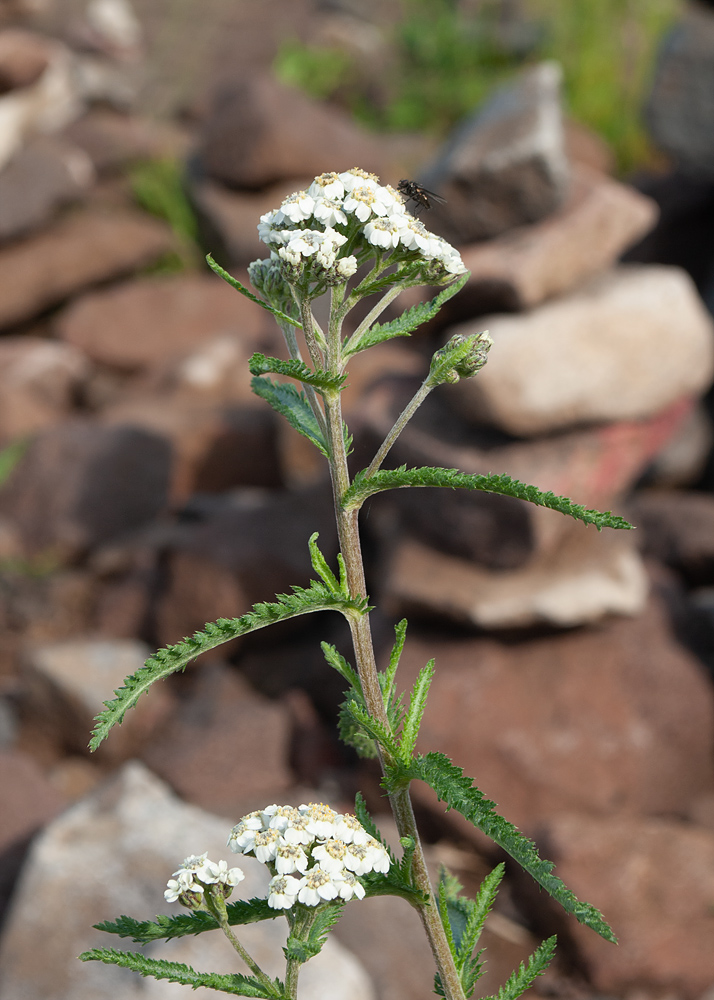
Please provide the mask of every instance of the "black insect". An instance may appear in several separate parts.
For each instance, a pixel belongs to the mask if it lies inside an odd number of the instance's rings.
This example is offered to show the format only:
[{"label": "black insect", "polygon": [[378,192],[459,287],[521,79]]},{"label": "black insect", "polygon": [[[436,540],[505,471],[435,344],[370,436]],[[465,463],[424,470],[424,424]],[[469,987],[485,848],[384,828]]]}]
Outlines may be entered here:
[{"label": "black insect", "polygon": [[401,179],[396,189],[409,200],[413,201],[416,205],[415,214],[420,207],[428,210],[432,207],[431,200],[440,204],[444,204],[446,200],[433,192],[423,187],[416,182],[405,179]]}]

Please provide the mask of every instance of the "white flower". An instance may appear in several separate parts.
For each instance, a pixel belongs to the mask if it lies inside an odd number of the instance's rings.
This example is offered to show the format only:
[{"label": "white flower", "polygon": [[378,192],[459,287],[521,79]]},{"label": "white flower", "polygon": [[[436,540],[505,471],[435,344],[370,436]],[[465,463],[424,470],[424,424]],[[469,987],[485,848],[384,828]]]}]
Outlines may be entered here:
[{"label": "white flower", "polygon": [[174,902],[182,895],[189,892],[203,893],[204,889],[196,880],[194,871],[188,870],[180,870],[173,874],[178,876],[177,880],[173,878],[168,880],[167,887],[164,893],[164,897],[167,902]]},{"label": "white flower", "polygon": [[336,885],[340,897],[345,900],[349,900],[356,896],[359,899],[363,899],[365,895],[365,889],[353,873],[343,868],[342,871],[332,876],[334,884]]},{"label": "white flower", "polygon": [[279,216],[278,221],[282,221],[286,219],[294,224],[307,220],[312,215],[315,205],[314,198],[306,191],[299,191],[290,195],[283,201],[277,214]]},{"label": "white flower", "polygon": [[328,172],[316,177],[308,189],[308,194],[318,201],[319,199],[340,201],[343,197],[345,192],[345,187],[341,176],[333,172]]},{"label": "white flower", "polygon": [[260,831],[256,833],[253,849],[256,858],[263,863],[267,863],[275,858],[277,850],[280,844],[282,839],[279,831],[269,829],[266,831]]},{"label": "white flower", "polygon": [[192,855],[184,859],[177,871],[172,874],[175,876],[179,876],[184,872],[195,872],[202,868],[206,862],[207,858],[207,852],[199,856]]},{"label": "white flower", "polygon": [[336,224],[346,225],[348,221],[347,217],[342,209],[342,201],[325,198],[318,198],[315,203],[315,207],[312,214],[315,219],[327,226],[333,226]]},{"label": "white flower", "polygon": [[388,852],[376,839],[370,837],[368,844],[371,855],[372,870],[377,872],[384,873],[388,872],[391,864]]},{"label": "white flower", "polygon": [[351,192],[355,187],[374,188],[379,184],[379,178],[375,175],[365,171],[360,168],[351,168],[351,169],[338,175],[340,180],[343,185],[345,192]]},{"label": "white flower", "polygon": [[297,818],[293,819],[283,833],[283,837],[286,843],[294,845],[299,845],[308,846],[314,842],[315,836],[308,830],[309,816],[298,814]]},{"label": "white flower", "polygon": [[376,219],[366,224],[363,230],[364,235],[372,245],[383,249],[392,249],[399,245],[400,237],[400,227],[398,223],[389,219]]},{"label": "white flower", "polygon": [[233,853],[246,853],[252,850],[256,833],[263,829],[262,819],[260,813],[255,812],[245,815],[238,824],[232,828],[227,844]]},{"label": "white flower", "polygon": [[270,828],[275,829],[282,833],[293,820],[299,817],[298,810],[292,806],[280,806],[274,804],[261,811],[261,815],[264,829]]},{"label": "white flower", "polygon": [[306,905],[315,906],[322,902],[334,899],[338,894],[338,888],[332,881],[329,874],[319,867],[315,867],[306,873],[304,877],[300,880],[301,886],[298,893],[298,901]]},{"label": "white flower", "polygon": [[302,881],[288,875],[277,875],[270,881],[269,888],[268,904],[271,908],[278,909],[288,909],[293,905],[301,887]]},{"label": "white flower", "polygon": [[330,839],[323,844],[319,844],[313,848],[312,855],[319,863],[319,867],[331,874],[337,873],[343,869],[345,856],[349,847],[342,840],[334,839]]},{"label": "white flower", "polygon": [[357,260],[355,256],[351,255],[351,256],[340,258],[336,263],[336,270],[339,275],[346,279],[354,275],[357,270]]},{"label": "white flower", "polygon": [[320,839],[326,840],[334,836],[334,822],[338,814],[328,806],[323,803],[310,803],[299,807],[300,813],[306,817],[307,821],[306,826],[306,830],[314,836]]},{"label": "white flower", "polygon": [[306,871],[310,861],[301,846],[284,843],[277,848],[275,859],[275,865],[276,869],[279,874],[287,874],[298,871],[303,875]]},{"label": "white flower", "polygon": [[289,264],[296,266],[300,265],[302,263],[302,259],[300,253],[296,251],[292,251],[286,247],[280,247],[278,251],[278,256],[283,260]]},{"label": "white flower", "polygon": [[368,845],[358,845],[353,843],[349,845],[346,851],[344,861],[344,867],[358,875],[363,875],[368,873],[373,870],[373,849]]},{"label": "white flower", "polygon": [[337,816],[335,823],[335,836],[347,844],[355,843],[360,844],[367,844],[370,839],[370,836],[356,817],[350,814],[342,814]]},{"label": "white flower", "polygon": [[236,885],[245,878],[243,871],[237,867],[228,868],[228,863],[224,860],[217,862],[207,861],[203,867],[199,876],[203,882],[211,884],[214,883],[220,883],[224,885],[232,886]]}]

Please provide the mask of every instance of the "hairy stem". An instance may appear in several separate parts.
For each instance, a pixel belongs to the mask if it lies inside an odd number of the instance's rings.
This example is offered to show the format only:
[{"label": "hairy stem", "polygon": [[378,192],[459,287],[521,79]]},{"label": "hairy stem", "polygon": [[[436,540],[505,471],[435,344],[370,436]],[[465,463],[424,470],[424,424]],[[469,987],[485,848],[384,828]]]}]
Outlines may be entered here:
[{"label": "hairy stem", "polygon": [[229,925],[225,902],[223,899],[207,898],[206,902],[217,920],[223,932],[235,950],[251,971],[271,993],[275,994],[275,984],[259,966],[241,944]]},{"label": "hairy stem", "polygon": [[366,472],[367,479],[378,471],[388,453],[403,429],[434,387],[430,385],[427,378],[397,419],[375,455]]},{"label": "hairy stem", "polygon": [[[415,846],[412,871],[418,888],[426,895],[429,902],[419,906],[420,916],[428,938],[441,979],[447,1000],[464,1000],[464,993],[441,921],[430,880],[408,790],[403,789],[389,797],[400,836],[413,838]],[[332,483],[340,547],[345,562],[348,584],[352,597],[366,597],[366,587],[358,526],[358,511],[343,511],[341,500],[350,482],[343,436],[340,398],[338,394],[333,398],[325,400]],[[366,705],[371,715],[389,730],[389,723],[379,682],[370,627],[369,616],[365,614],[350,620],[356,664]],[[339,357],[329,357],[328,367],[339,367]],[[328,350],[335,347],[328,341]]]},{"label": "hairy stem", "polygon": [[379,317],[387,307],[403,290],[401,286],[397,285],[389,289],[376,304],[350,337],[345,347],[346,353],[350,352],[350,345],[356,344],[364,333]]}]

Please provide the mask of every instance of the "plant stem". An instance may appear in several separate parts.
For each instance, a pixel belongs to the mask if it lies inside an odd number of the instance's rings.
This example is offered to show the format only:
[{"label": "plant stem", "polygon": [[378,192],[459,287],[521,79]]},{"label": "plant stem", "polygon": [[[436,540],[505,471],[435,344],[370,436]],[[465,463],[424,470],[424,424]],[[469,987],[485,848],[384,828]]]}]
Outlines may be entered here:
[{"label": "plant stem", "polygon": [[224,900],[221,907],[220,902],[214,901],[214,906],[210,906],[211,901],[207,901],[220,925],[223,932],[230,942],[232,946],[240,956],[254,975],[265,985],[269,992],[275,994],[275,984],[259,966],[241,944],[233,932],[229,924]]},{"label": "plant stem", "polygon": [[[413,867],[415,882],[429,902],[419,906],[419,911],[441,978],[447,1000],[465,1000],[465,995],[457,972],[435,900],[415,820],[408,788],[389,796],[400,837],[412,837],[415,844]],[[325,399],[331,474],[340,547],[345,563],[348,584],[352,597],[367,597],[358,524],[358,511],[343,511],[341,500],[350,482],[343,434],[340,396],[336,394],[334,398]],[[357,668],[366,705],[370,714],[389,730],[389,723],[379,682],[369,619],[366,614],[350,619],[350,624]],[[340,357],[328,357],[328,368],[339,367]],[[328,337],[328,352],[336,349]]]},{"label": "plant stem", "polygon": [[377,472],[400,433],[434,387],[428,383],[428,378],[422,384],[418,391],[404,409],[397,419],[378,450],[366,472],[367,479]]}]

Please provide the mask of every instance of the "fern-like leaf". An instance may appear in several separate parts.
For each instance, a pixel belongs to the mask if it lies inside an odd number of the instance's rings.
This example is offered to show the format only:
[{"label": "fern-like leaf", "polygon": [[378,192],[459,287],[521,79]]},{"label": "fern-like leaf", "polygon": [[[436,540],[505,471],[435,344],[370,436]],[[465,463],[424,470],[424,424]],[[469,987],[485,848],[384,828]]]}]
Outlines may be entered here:
[{"label": "fern-like leaf", "polygon": [[506,983],[501,987],[496,995],[483,1000],[516,1000],[531,986],[535,979],[545,972],[553,957],[556,944],[556,937],[552,936],[544,941],[529,958],[527,966],[521,963],[519,969],[513,972]]},{"label": "fern-like leaf", "polygon": [[266,356],[261,353],[254,353],[249,361],[249,370],[254,377],[269,374],[278,374],[293,378],[305,384],[309,384],[319,390],[325,390],[330,392],[339,391],[347,378],[346,374],[333,375],[324,369],[313,370],[299,360],[283,360]]},{"label": "fern-like leaf", "polygon": [[[219,925],[213,916],[201,911],[188,913],[182,913],[171,916],[160,915],[153,921],[139,921],[127,916],[120,916],[114,921],[105,921],[96,925],[96,929],[124,938],[129,938],[136,943],[145,944],[158,940],[169,940],[216,929]],[[267,899],[261,898],[254,898],[247,900],[238,900],[227,904],[228,921],[230,925],[242,925],[269,919],[275,919],[279,912],[268,906]]]},{"label": "fern-like leaf", "polygon": [[414,685],[410,699],[410,703],[403,726],[402,735],[400,742],[400,754],[404,762],[408,763],[414,752],[428,693],[434,674],[434,660],[432,658],[420,672]]},{"label": "fern-like leaf", "polygon": [[505,872],[505,866],[502,862],[484,879],[479,889],[476,900],[467,900],[467,917],[458,942],[457,965],[460,969],[464,968],[468,962],[478,942],[488,915],[491,911],[498,891],[499,886]]},{"label": "fern-like leaf", "polygon": [[306,939],[297,938],[292,935],[288,937],[286,946],[283,950],[286,957],[296,959],[302,963],[317,955],[322,950],[331,929],[341,917],[345,903],[339,899],[329,904],[321,906],[316,911]]},{"label": "fern-like leaf", "polygon": [[274,382],[266,377],[254,377],[251,381],[252,391],[263,399],[287,420],[290,425],[314,444],[324,456],[328,457],[328,447],[322,432],[305,394],[289,383]]},{"label": "fern-like leaf", "polygon": [[396,337],[407,336],[421,325],[435,317],[444,303],[460,291],[470,276],[466,274],[453,282],[436,295],[430,302],[420,303],[408,309],[398,318],[385,324],[374,324],[358,336],[349,339],[343,348],[343,357],[347,358],[377,344]]},{"label": "fern-like leaf", "polygon": [[324,656],[327,663],[334,669],[349,683],[352,690],[361,696],[361,684],[357,673],[335,647],[325,642],[321,642],[321,648]]},{"label": "fern-like leaf", "polygon": [[365,601],[348,599],[333,593],[323,584],[313,581],[308,589],[294,587],[292,594],[278,595],[275,602],[256,604],[251,612],[236,619],[222,619],[206,626],[205,630],[179,643],[160,650],[147,660],[145,665],[124,681],[124,685],[115,692],[116,698],[105,703],[106,709],[98,715],[90,744],[91,750],[96,750],[114,725],[121,722],[126,712],[154,682],[184,668],[192,660],[201,654],[235,638],[286,619],[313,612],[325,610],[338,610],[348,617],[365,613],[368,607]]},{"label": "fern-like leaf", "polygon": [[442,753],[433,752],[414,759],[408,768],[401,764],[386,767],[386,784],[389,789],[403,787],[406,780],[411,778],[424,780],[449,807],[456,810],[507,852],[555,899],[580,922],[588,926],[607,940],[617,942],[613,932],[595,907],[578,899],[553,872],[554,863],[540,858],[534,844],[511,823],[495,811],[495,804],[486,798],[467,776]]},{"label": "fern-like leaf", "polygon": [[351,715],[367,736],[374,740],[387,754],[394,758],[399,758],[399,748],[393,736],[382,723],[369,714],[367,710],[353,700],[345,702],[347,712]]},{"label": "fern-like leaf", "polygon": [[256,978],[238,974],[222,975],[214,973],[201,973],[184,964],[160,959],[153,959],[137,952],[122,952],[111,949],[93,949],[83,953],[79,957],[81,961],[97,961],[130,969],[145,977],[151,977],[190,986],[194,989],[204,987],[237,996],[264,998],[268,1000],[289,1000],[286,994],[284,985],[278,980],[273,981],[270,989]]},{"label": "fern-like leaf", "polygon": [[356,474],[351,485],[345,492],[342,502],[344,511],[359,509],[365,500],[376,492],[403,487],[439,487],[458,488],[483,491],[512,497],[555,510],[588,524],[594,524],[597,528],[632,529],[632,525],[623,518],[614,514],[585,508],[566,497],[543,491],[534,486],[522,483],[505,474],[478,475],[462,473],[454,469],[427,467],[408,469],[403,466],[394,470],[380,470],[368,478],[364,470]]},{"label": "fern-like leaf", "polygon": [[276,308],[254,294],[239,281],[216,263],[212,256],[208,254],[205,259],[209,266],[215,273],[243,295],[273,315],[279,320],[292,326],[301,329],[302,325],[300,321]]}]

